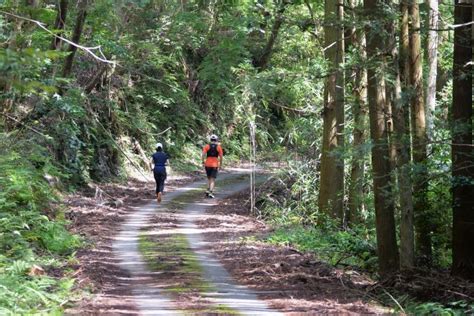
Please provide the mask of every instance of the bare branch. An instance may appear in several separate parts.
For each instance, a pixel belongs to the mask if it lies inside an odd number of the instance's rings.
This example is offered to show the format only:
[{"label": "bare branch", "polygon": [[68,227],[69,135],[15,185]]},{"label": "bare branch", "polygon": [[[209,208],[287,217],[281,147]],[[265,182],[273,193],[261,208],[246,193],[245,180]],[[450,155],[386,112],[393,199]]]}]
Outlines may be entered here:
[{"label": "bare branch", "polygon": [[39,21],[28,18],[11,13],[6,11],[0,10],[0,13],[6,15],[19,19],[31,22],[35,24],[42,29],[56,38],[61,40],[86,52],[92,56],[97,60],[102,62],[111,64],[115,65],[117,61],[112,61],[105,58],[105,57],[101,57],[97,55],[92,51],[97,50],[103,56],[103,54],[101,50],[101,46],[91,47],[82,46],[54,33],[45,26],[45,24]]}]

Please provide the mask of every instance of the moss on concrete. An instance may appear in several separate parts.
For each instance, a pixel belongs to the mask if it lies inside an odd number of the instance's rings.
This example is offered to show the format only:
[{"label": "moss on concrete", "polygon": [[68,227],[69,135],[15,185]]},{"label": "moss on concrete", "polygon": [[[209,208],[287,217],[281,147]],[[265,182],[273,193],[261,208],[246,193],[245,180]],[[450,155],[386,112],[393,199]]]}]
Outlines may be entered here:
[{"label": "moss on concrete", "polygon": [[152,271],[163,272],[173,275],[180,275],[184,283],[173,286],[168,286],[165,290],[170,293],[201,292],[207,292],[212,290],[210,284],[203,278],[203,271],[196,256],[190,248],[190,247],[185,235],[179,235],[163,236],[157,239],[150,235],[142,233],[139,240],[139,248],[145,259],[149,267]]}]

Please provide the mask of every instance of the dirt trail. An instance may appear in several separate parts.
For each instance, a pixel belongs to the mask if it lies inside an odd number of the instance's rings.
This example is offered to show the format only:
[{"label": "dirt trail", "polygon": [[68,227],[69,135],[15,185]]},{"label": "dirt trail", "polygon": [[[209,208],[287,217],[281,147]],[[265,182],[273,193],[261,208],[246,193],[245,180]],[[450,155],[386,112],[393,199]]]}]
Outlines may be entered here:
[{"label": "dirt trail", "polygon": [[257,315],[278,315],[277,309],[288,315],[341,314],[389,314],[393,312],[374,303],[366,291],[374,282],[356,271],[336,269],[318,260],[313,254],[301,253],[290,247],[269,245],[258,241],[273,229],[251,215],[247,204],[249,179],[245,169],[220,174],[217,183],[217,200],[203,199],[205,181],[191,182],[192,178],[169,180],[163,202],[159,207],[153,199],[153,183],[129,182],[125,185],[113,184],[101,186],[105,199],[98,199],[97,190],[70,196],[67,217],[72,221],[71,230],[84,236],[93,246],[78,251],[78,264],[72,267],[78,279],[78,286],[92,291],[95,296],[84,298],[65,313],[72,315]]},{"label": "dirt trail", "polygon": [[[152,231],[155,236],[162,234],[179,234],[185,236],[203,271],[205,280],[210,286],[210,290],[201,294],[214,306],[224,306],[228,310],[243,315],[280,315],[277,311],[269,309],[265,302],[258,299],[256,292],[235,283],[231,276],[209,250],[209,246],[203,237],[204,230],[197,225],[202,218],[207,208],[217,205],[217,201],[247,188],[249,183],[248,177],[242,178],[243,170],[219,177],[221,185],[216,195],[217,200],[203,199],[201,195],[180,204],[184,206],[177,215],[176,219],[178,223],[173,229]],[[149,225],[155,213],[166,210],[170,203],[185,193],[204,186],[204,182],[197,182],[165,195],[163,203],[159,206],[153,201],[141,207],[136,207],[134,212],[130,214],[120,228],[121,231],[115,239],[112,246],[114,254],[119,260],[118,265],[129,273],[128,281],[132,283],[132,292],[140,314],[147,315],[178,315],[183,313],[178,304],[165,294],[159,281],[160,272],[151,272],[144,261],[139,250],[139,241],[141,230]]]}]

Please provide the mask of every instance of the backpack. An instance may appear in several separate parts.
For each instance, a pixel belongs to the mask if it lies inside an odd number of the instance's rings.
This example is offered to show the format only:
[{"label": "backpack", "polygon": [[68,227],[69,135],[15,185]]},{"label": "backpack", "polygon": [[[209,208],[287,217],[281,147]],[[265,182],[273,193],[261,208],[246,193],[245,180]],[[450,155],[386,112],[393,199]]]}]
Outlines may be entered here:
[{"label": "backpack", "polygon": [[208,151],[207,152],[207,157],[218,157],[219,155],[217,148],[218,148],[218,144],[211,143]]}]

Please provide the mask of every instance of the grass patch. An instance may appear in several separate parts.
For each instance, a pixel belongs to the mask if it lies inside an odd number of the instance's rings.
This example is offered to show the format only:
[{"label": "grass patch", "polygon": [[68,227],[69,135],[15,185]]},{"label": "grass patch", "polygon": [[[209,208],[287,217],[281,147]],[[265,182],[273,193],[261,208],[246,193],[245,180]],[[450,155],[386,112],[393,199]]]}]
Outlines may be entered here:
[{"label": "grass patch", "polygon": [[174,282],[167,287],[166,291],[170,293],[205,292],[212,290],[211,285],[203,278],[203,271],[185,236],[181,235],[161,236],[158,238],[141,233],[139,240],[139,249],[151,270],[165,272],[171,279],[175,277],[179,282]]},{"label": "grass patch", "polygon": [[[141,233],[139,239],[139,249],[144,257],[147,264],[152,271],[163,272],[166,278],[166,284],[164,291],[179,301],[181,295],[191,294],[195,293],[201,295],[207,292],[215,291],[211,284],[205,280],[203,270],[196,256],[190,247],[186,236],[182,235],[173,235],[156,237]],[[238,312],[224,305],[220,304],[215,306],[208,306],[203,310],[193,311],[189,310],[184,313],[191,315],[196,313],[203,314],[230,315],[240,315]]]},{"label": "grass patch", "polygon": [[241,313],[226,306],[221,304],[214,306],[207,308],[203,310],[189,310],[184,313],[184,315],[208,314],[213,315],[242,315]]}]

